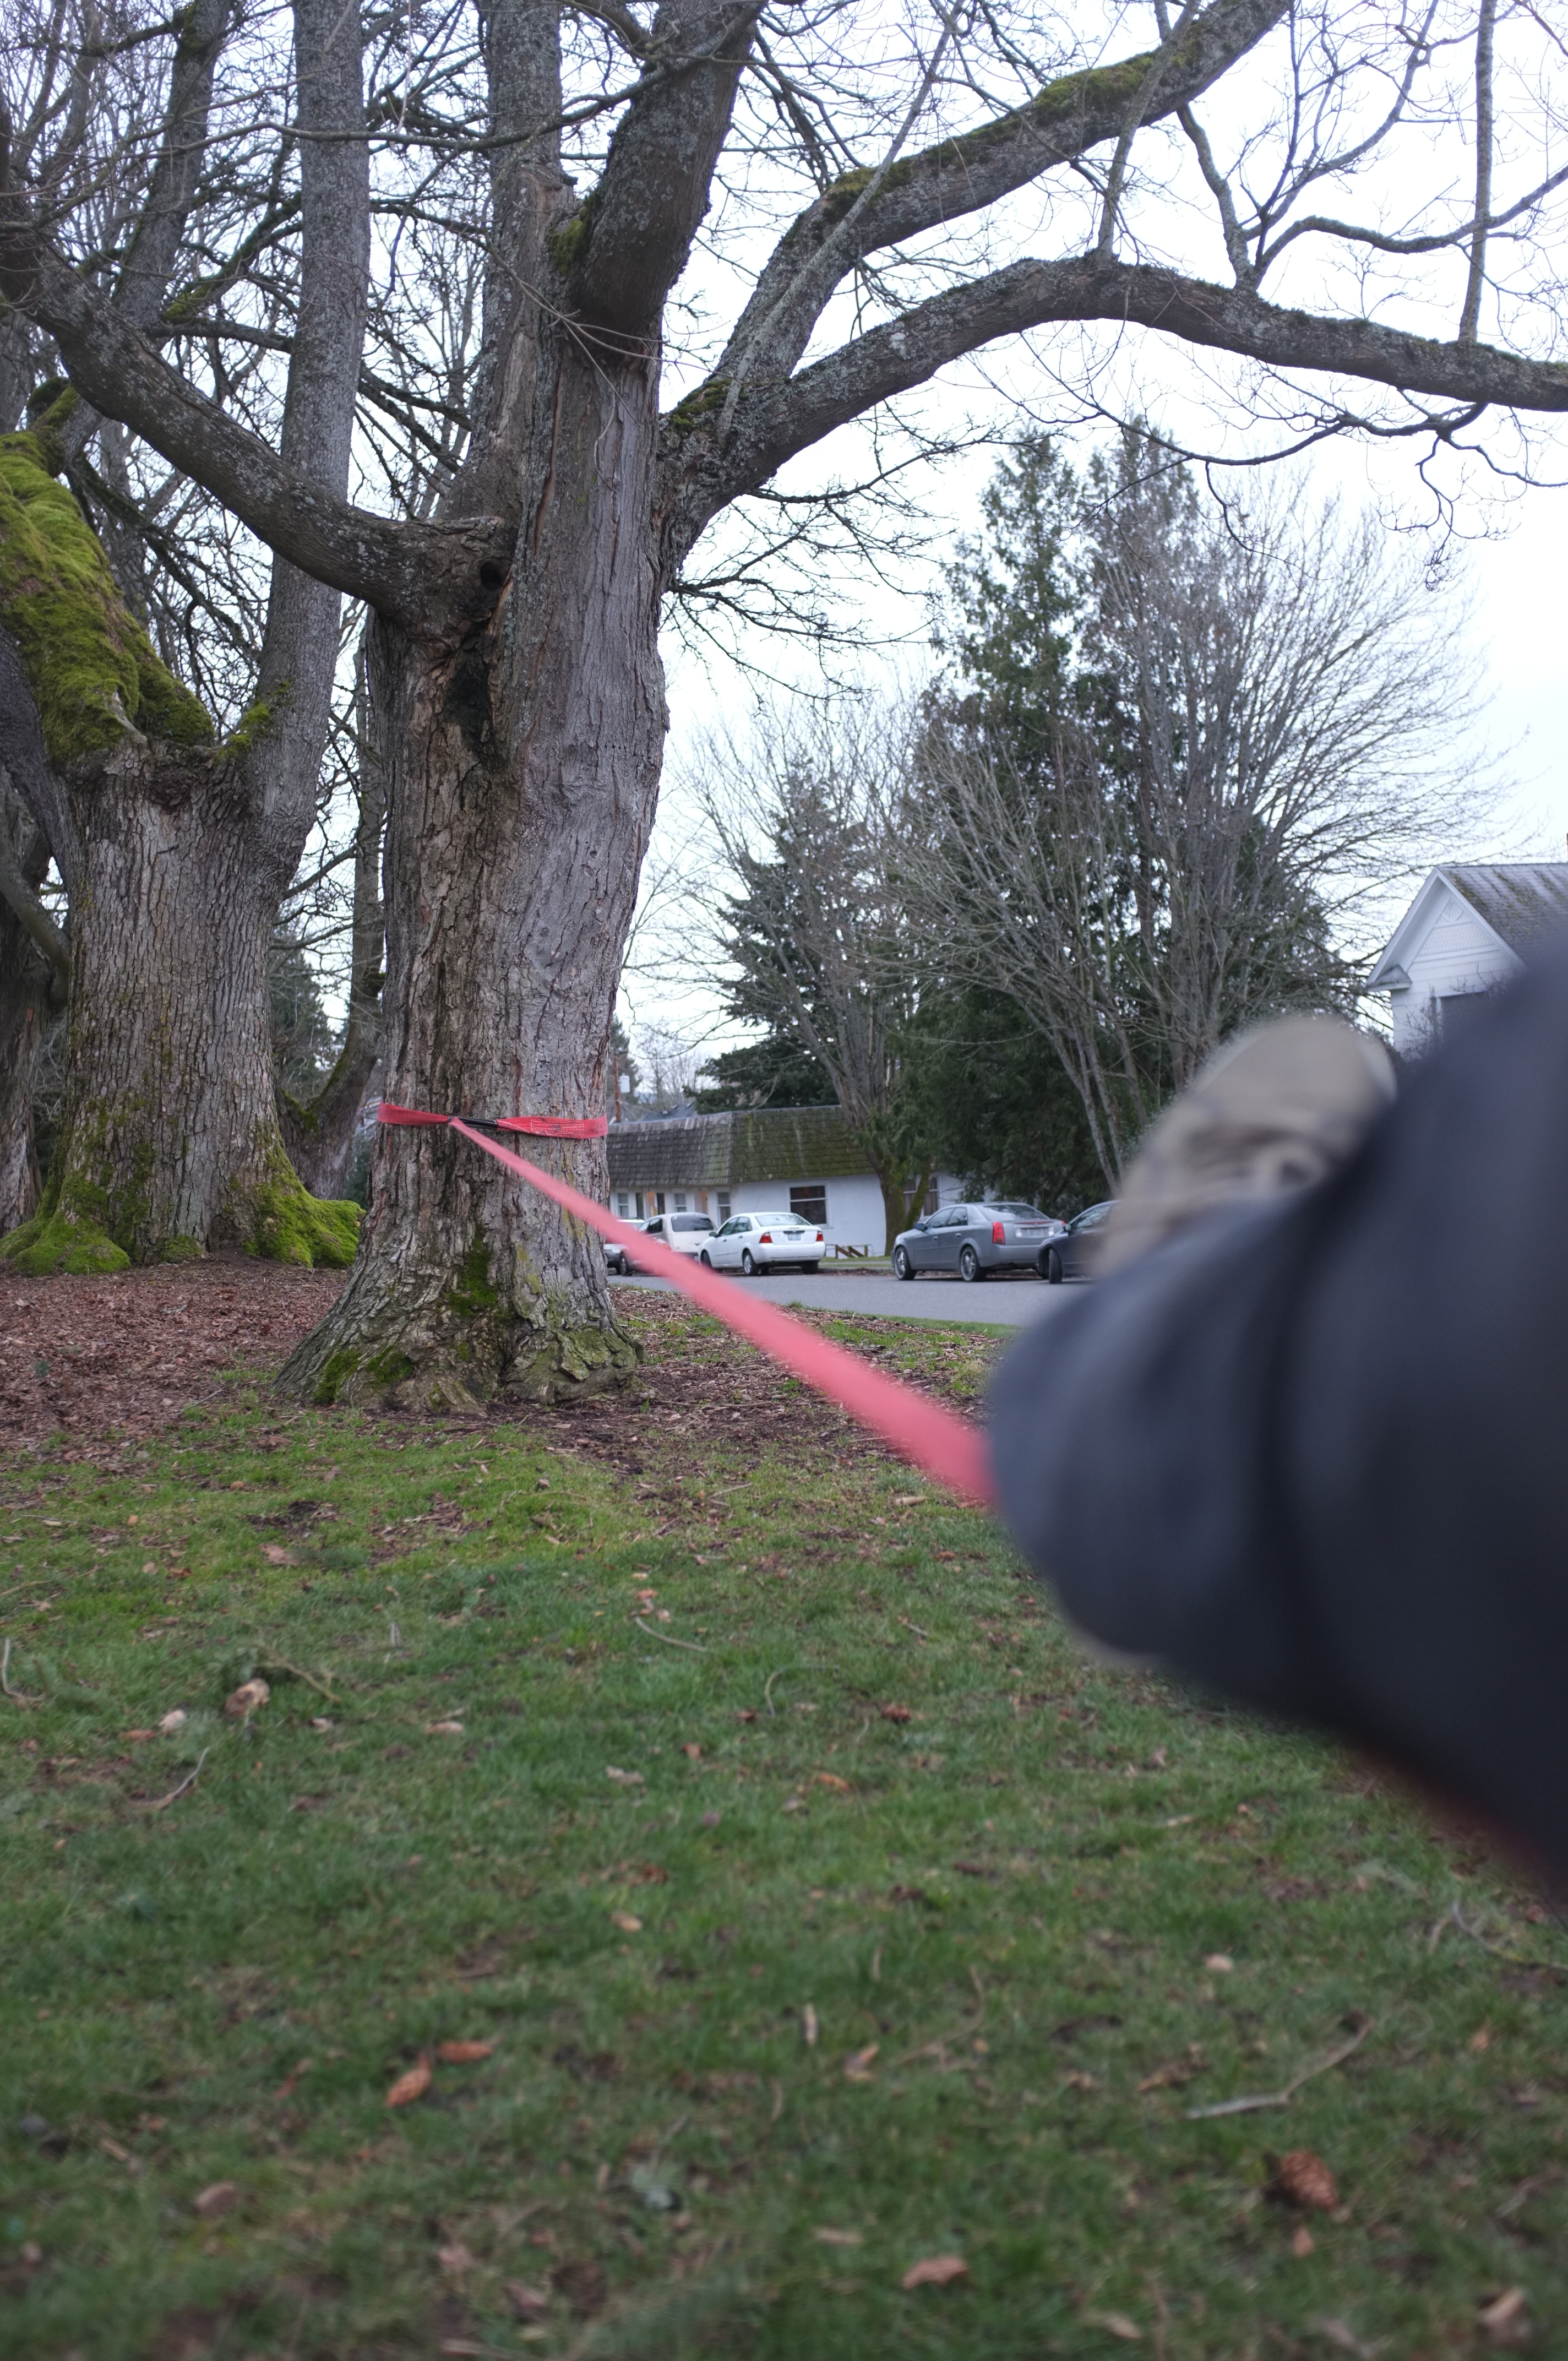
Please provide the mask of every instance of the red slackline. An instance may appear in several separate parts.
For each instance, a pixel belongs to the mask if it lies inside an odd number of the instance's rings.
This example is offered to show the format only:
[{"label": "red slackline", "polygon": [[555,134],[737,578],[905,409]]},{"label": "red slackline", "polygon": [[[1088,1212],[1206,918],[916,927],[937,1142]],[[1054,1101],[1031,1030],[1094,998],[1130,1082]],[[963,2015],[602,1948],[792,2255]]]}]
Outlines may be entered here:
[{"label": "red slackline", "polygon": [[[995,1496],[983,1432],[947,1408],[866,1363],[739,1284],[634,1229],[562,1180],[498,1144],[460,1118],[416,1112],[381,1102],[380,1121],[393,1125],[447,1126],[635,1258],[640,1268],[663,1279],[878,1436],[901,1456],[968,1501],[988,1506]],[[561,1138],[599,1137],[607,1133],[607,1119],[528,1116],[499,1119],[495,1128]]]}]

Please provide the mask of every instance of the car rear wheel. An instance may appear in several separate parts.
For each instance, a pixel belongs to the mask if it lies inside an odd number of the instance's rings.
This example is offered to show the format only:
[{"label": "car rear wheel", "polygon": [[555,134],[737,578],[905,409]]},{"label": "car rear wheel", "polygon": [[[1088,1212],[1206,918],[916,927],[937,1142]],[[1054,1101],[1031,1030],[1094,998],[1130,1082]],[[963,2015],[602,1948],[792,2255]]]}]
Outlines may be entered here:
[{"label": "car rear wheel", "polygon": [[892,1259],[893,1273],[897,1280],[911,1280],[914,1275],[913,1266],[905,1249],[901,1246],[894,1248]]},{"label": "car rear wheel", "polygon": [[803,1275],[817,1275],[821,1265],[817,1261],[807,1261],[802,1263],[799,1267]]},{"label": "car rear wheel", "polygon": [[756,1276],[757,1265],[750,1250],[744,1249],[741,1256],[740,1265],[743,1274],[749,1277]]},{"label": "car rear wheel", "polygon": [[1053,1249],[1047,1249],[1041,1258],[1041,1273],[1048,1283],[1060,1284],[1063,1279],[1063,1271],[1059,1255]]},{"label": "car rear wheel", "polygon": [[975,1248],[967,1243],[960,1252],[959,1262],[959,1276],[964,1281],[972,1283],[983,1277],[984,1273]]}]

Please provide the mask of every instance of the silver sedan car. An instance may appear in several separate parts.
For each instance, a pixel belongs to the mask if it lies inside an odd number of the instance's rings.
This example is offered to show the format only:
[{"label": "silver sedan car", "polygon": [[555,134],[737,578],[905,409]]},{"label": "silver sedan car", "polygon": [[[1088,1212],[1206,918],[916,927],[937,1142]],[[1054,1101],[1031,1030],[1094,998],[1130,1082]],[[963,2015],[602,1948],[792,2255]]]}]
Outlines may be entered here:
[{"label": "silver sedan car", "polygon": [[1050,1241],[1064,1235],[1065,1224],[1031,1205],[1013,1201],[979,1202],[965,1201],[924,1216],[895,1240],[891,1264],[895,1277],[905,1281],[925,1272],[950,1273],[968,1282],[979,1281],[994,1270],[1033,1268],[1044,1276]]}]

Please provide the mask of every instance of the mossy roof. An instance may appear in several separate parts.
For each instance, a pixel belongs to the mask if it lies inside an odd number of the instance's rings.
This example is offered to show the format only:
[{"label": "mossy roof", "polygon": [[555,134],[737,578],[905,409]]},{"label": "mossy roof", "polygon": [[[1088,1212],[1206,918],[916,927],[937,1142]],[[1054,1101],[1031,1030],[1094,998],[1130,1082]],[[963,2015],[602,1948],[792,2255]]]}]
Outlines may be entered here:
[{"label": "mossy roof", "polygon": [[609,1178],[613,1188],[729,1187],[747,1182],[799,1182],[868,1174],[872,1166],[865,1147],[845,1112],[836,1105],[796,1108],[764,1108],[611,1124],[608,1138]]}]

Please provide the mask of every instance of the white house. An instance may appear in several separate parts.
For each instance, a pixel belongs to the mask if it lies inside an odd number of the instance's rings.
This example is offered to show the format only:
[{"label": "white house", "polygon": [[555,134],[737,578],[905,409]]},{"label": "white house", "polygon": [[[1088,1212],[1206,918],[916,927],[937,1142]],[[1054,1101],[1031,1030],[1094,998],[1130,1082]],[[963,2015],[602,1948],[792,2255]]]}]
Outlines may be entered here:
[{"label": "white house", "polygon": [[1367,990],[1389,994],[1394,1050],[1403,1056],[1418,1054],[1442,1036],[1466,1002],[1495,989],[1519,972],[1532,947],[1547,934],[1568,924],[1568,863],[1442,865],[1431,872],[1399,922],[1368,981]]},{"label": "white house", "polygon": [[[828,1254],[881,1255],[885,1249],[885,1221],[881,1190],[858,1134],[842,1108],[835,1106],[759,1108],[611,1123],[608,1137],[611,1210],[625,1220],[690,1211],[707,1213],[717,1226],[739,1212],[787,1210],[824,1228]],[[925,1210],[952,1202],[961,1193],[957,1177],[942,1173],[925,1200]]]}]

